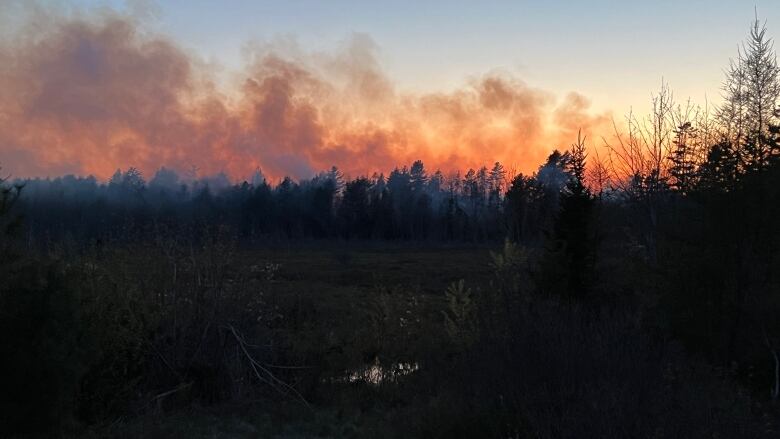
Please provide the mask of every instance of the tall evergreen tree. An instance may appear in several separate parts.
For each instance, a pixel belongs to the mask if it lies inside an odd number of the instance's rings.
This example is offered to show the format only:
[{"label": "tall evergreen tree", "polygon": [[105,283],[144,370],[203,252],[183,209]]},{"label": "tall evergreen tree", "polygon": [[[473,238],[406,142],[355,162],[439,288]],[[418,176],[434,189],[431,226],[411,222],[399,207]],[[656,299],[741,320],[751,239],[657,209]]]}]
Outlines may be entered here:
[{"label": "tall evergreen tree", "polygon": [[560,286],[561,290],[575,297],[587,296],[591,286],[593,266],[593,247],[591,225],[593,198],[591,193],[585,182],[586,160],[585,139],[579,132],[577,141],[570,150],[566,168],[569,178],[561,193],[560,204],[560,209],[554,225],[554,247],[547,250],[558,254],[553,256],[553,263],[564,263],[563,271],[557,270],[565,280],[565,284]]},{"label": "tall evergreen tree", "polygon": [[686,195],[692,187],[695,174],[695,158],[693,154],[691,142],[697,137],[697,130],[690,122],[686,122],[677,127],[673,141],[674,148],[670,155],[671,166],[670,173],[673,180],[671,185],[673,190]]},{"label": "tall evergreen tree", "polygon": [[422,193],[428,181],[428,177],[423,162],[420,160],[416,160],[412,165],[409,172],[410,176],[410,182],[412,191],[416,194]]},{"label": "tall evergreen tree", "polygon": [[773,152],[772,147],[770,128],[777,123],[777,107],[780,96],[780,74],[772,39],[766,35],[766,27],[756,18],[751,27],[748,38],[741,47],[736,61],[732,61],[723,87],[724,95],[724,103],[719,110],[718,118],[723,130],[724,141],[731,142],[737,155],[739,172],[759,170],[766,166]]}]

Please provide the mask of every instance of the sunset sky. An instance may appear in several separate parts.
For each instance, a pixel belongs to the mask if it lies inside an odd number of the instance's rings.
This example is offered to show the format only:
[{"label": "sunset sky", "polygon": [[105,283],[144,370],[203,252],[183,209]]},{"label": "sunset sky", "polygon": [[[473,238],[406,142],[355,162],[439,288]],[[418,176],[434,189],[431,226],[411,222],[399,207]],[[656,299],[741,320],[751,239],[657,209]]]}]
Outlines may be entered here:
[{"label": "sunset sky", "polygon": [[[500,159],[522,170],[532,169],[551,147],[564,146],[578,124],[596,138],[612,116],[619,120],[631,107],[642,113],[663,79],[668,82],[679,102],[689,97],[698,103],[718,103],[723,71],[746,35],[756,8],[774,38],[780,31],[780,2],[775,0],[739,1],[483,1],[227,1],[185,0],[154,1],[88,0],[37,2],[37,12],[26,2],[4,0],[0,10],[3,44],[1,56],[10,60],[3,69],[0,115],[6,124],[0,132],[0,165],[18,175],[95,174],[103,178],[117,167],[138,166],[147,173],[162,165],[180,167],[196,164],[200,169],[244,174],[259,166],[272,175],[292,174],[303,178],[339,160],[354,174],[403,163],[417,156],[443,167],[467,167]],[[169,52],[140,57],[149,67],[131,68],[138,76],[100,78],[105,88],[90,88],[84,76],[74,70],[51,79],[52,71],[89,62],[80,55],[85,46],[62,35],[77,35],[77,40],[109,38],[99,30],[108,15],[126,22],[132,30],[113,41],[128,50],[148,51],[149,41],[162,40],[171,46]],[[249,75],[257,86],[280,71],[268,65],[268,53],[299,67],[318,83],[302,82],[287,89],[295,104],[305,103],[284,126],[295,138],[279,138],[273,128],[256,129],[274,117],[247,100]],[[188,86],[172,92],[174,103],[160,111],[171,117],[170,126],[149,118],[160,108],[142,114],[104,107],[107,100],[120,99],[125,92],[142,93],[147,82],[162,59],[176,58],[189,67],[164,72],[185,77],[171,79],[173,85],[204,80],[211,86]],[[8,90],[56,83],[56,93],[43,102]],[[371,91],[350,89],[356,71],[371,77]],[[83,114],[68,106],[97,99]],[[191,140],[199,146],[185,145],[189,129],[204,133]],[[492,97],[506,97],[509,88],[514,104],[491,102]],[[209,164],[196,162],[195,151],[209,155]],[[220,96],[196,105],[192,102],[209,93]],[[114,114],[109,122],[99,123],[96,114]],[[68,25],[81,21],[95,29],[87,30]],[[260,88],[256,91],[267,104],[269,90]],[[510,144],[527,132],[528,141]],[[27,79],[45,71],[45,79]],[[53,50],[55,38],[65,46]],[[54,109],[49,102],[68,102]],[[547,129],[557,123],[564,128]]]}]

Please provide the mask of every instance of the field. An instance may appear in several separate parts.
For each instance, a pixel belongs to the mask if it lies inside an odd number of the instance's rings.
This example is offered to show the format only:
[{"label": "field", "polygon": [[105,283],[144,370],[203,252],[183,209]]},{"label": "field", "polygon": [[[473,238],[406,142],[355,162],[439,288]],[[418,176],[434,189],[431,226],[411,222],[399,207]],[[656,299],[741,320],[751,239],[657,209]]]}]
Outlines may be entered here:
[{"label": "field", "polygon": [[[229,258],[230,266],[224,275],[228,283],[240,283],[243,289],[257,288],[267,299],[267,305],[277,311],[279,321],[271,324],[278,340],[294,339],[294,348],[300,358],[317,359],[316,390],[308,392],[306,403],[267,387],[263,398],[235,403],[205,404],[203,390],[189,390],[165,399],[158,410],[142,409],[137,416],[120,417],[92,428],[86,437],[206,437],[210,438],[289,437],[356,437],[381,436],[380,431],[390,431],[388,420],[398,421],[415,404],[413,394],[400,396],[411,384],[401,382],[408,378],[391,370],[382,370],[378,382],[376,365],[380,362],[410,364],[439,351],[447,344],[443,314],[447,307],[445,292],[449,286],[463,279],[470,283],[486,285],[493,273],[490,254],[496,246],[427,246],[330,243],[304,246],[292,245],[261,249],[235,249]],[[118,271],[135,278],[135,283],[159,284],[160,272],[165,264],[142,251],[118,251],[101,264],[124,267]],[[396,325],[405,318],[414,321],[404,325]],[[303,391],[307,383],[297,383]]]},{"label": "field", "polygon": [[245,251],[240,253],[240,260],[258,266],[266,263],[279,264],[277,277],[280,282],[279,288],[301,291],[308,290],[344,294],[365,292],[378,286],[400,286],[427,294],[441,295],[451,283],[463,279],[479,282],[488,278],[492,272],[490,266],[490,252],[498,249],[487,246],[466,247],[454,246],[407,246],[390,244],[385,246],[377,245],[350,246],[344,245],[324,246],[316,248],[285,247],[274,249]]},{"label": "field", "polygon": [[[760,407],[754,406],[744,389],[723,380],[723,375],[651,330],[652,320],[639,325],[641,313],[621,306],[585,307],[538,293],[528,275],[530,255],[522,247],[366,245],[336,244],[245,249],[216,240],[197,250],[174,252],[169,246],[115,249],[99,258],[84,255],[85,266],[96,266],[98,291],[115,284],[111,297],[125,300],[105,308],[103,326],[111,336],[96,344],[108,359],[110,374],[97,380],[99,408],[112,404],[81,437],[213,438],[474,437],[574,437],[585,428],[599,437],[641,436],[644,432],[681,437],[708,437],[725,432],[726,437],[758,437],[775,431],[772,417],[759,422]],[[135,340],[149,340],[134,350],[127,347]],[[134,290],[120,290],[125,285],[142,286]],[[100,396],[103,388],[117,391]]]}]

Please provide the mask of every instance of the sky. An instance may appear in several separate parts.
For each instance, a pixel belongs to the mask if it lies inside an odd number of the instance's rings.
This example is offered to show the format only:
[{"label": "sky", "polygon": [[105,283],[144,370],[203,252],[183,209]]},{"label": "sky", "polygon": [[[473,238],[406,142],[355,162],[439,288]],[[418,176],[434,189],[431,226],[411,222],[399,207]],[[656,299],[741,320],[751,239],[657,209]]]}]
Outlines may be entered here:
[{"label": "sky", "polygon": [[286,174],[303,179],[335,164],[355,176],[422,159],[436,167],[459,169],[489,165],[498,159],[512,169],[531,173],[553,148],[567,147],[581,128],[592,141],[602,137],[631,110],[641,115],[649,109],[651,96],[665,80],[679,103],[689,98],[699,104],[718,104],[725,69],[746,35],[757,10],[772,37],[780,34],[780,4],[777,0],[735,1],[457,1],[404,1],[111,0],[0,0],[0,115],[0,167],[18,176],[52,176],[71,173],[108,177],[117,169],[135,165],[147,175],[164,165],[178,170],[196,167],[207,173],[226,172],[237,180],[259,168],[276,179]]},{"label": "sky", "polygon": [[637,1],[615,0],[485,1],[437,0],[355,1],[169,0],[160,2],[113,0],[78,0],[69,4],[87,8],[99,6],[144,10],[155,17],[155,27],[208,58],[233,70],[242,64],[242,49],[248,42],[295,38],[303,47],[324,51],[340,45],[351,33],[366,33],[378,46],[381,65],[403,90],[444,91],[460,86],[469,77],[494,70],[511,71],[532,85],[560,93],[575,91],[591,98],[595,108],[624,112],[631,107],[646,108],[649,97],[664,79],[670,84],[678,100],[689,97],[701,103],[705,98],[717,100],[724,69],[744,38],[756,11],[767,22],[771,33],[780,27],[780,2],[773,0],[669,0]]}]

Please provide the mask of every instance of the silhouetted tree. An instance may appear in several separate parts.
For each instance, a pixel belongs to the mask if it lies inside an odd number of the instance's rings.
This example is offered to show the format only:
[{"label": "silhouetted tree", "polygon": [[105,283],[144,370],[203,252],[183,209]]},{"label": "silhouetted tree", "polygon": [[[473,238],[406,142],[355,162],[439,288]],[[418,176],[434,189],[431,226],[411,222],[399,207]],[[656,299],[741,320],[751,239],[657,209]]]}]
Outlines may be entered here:
[{"label": "silhouetted tree", "polygon": [[370,191],[371,183],[366,177],[360,177],[346,183],[342,201],[339,207],[339,217],[342,228],[342,235],[346,238],[360,238],[365,239],[371,237],[372,227],[370,222],[371,218],[369,213]]},{"label": "silhouetted tree", "polygon": [[760,170],[766,166],[771,154],[770,127],[777,122],[776,111],[780,94],[780,75],[772,40],[766,36],[766,27],[756,18],[751,26],[748,38],[739,51],[737,60],[731,62],[724,86],[724,103],[719,112],[718,117],[722,127],[725,140],[731,143],[739,161],[739,172]]},{"label": "silhouetted tree", "polygon": [[568,180],[561,192],[560,209],[555,219],[553,232],[547,245],[543,271],[543,283],[552,291],[564,292],[572,297],[585,297],[589,295],[593,274],[593,259],[594,245],[592,237],[592,217],[593,197],[585,182],[586,162],[585,139],[579,132],[577,141],[568,153],[564,168],[568,176]]},{"label": "silhouetted tree", "polygon": [[411,190],[416,194],[422,193],[428,181],[427,173],[421,160],[416,160],[412,165],[409,172],[409,181],[411,186]]},{"label": "silhouetted tree", "polygon": [[540,234],[539,211],[543,193],[541,186],[535,178],[526,176],[520,173],[512,181],[505,197],[505,207],[508,235],[513,242],[525,244],[534,244],[540,240]]},{"label": "silhouetted tree", "polygon": [[697,131],[690,122],[685,122],[675,130],[675,136],[673,142],[674,148],[670,155],[670,159],[672,163],[670,170],[670,174],[672,178],[671,188],[676,191],[685,194],[689,193],[695,182],[694,180],[696,171],[696,159],[693,153],[691,142],[697,137]]}]

